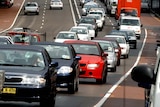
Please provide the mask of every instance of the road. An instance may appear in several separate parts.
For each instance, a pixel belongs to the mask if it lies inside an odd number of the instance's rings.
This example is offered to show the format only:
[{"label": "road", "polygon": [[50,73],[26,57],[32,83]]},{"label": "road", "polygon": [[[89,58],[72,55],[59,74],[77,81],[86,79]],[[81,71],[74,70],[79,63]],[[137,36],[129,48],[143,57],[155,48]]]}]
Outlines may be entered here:
[{"label": "road", "polygon": [[[149,14],[143,13],[141,17],[143,25],[142,31],[142,36],[141,40],[138,40],[138,44],[137,49],[131,49],[129,56],[129,59],[122,59],[121,64],[117,69],[117,72],[113,73],[109,73],[107,80],[108,80],[106,84],[100,85],[95,83],[95,80],[85,79],[80,79],[80,84],[79,91],[73,95],[66,93],[65,90],[60,89],[57,95],[56,100],[56,107],[91,107],[95,106],[98,107],[103,102],[103,107],[136,107],[144,107],[144,89],[138,88],[136,83],[132,81],[129,74],[126,75],[129,77],[125,78],[123,77],[130,69],[135,63],[137,59],[140,51],[142,55],[138,62],[139,63],[146,63],[154,65],[155,61],[155,41],[158,37],[160,32],[160,22]],[[40,32],[47,32],[47,41],[53,41],[53,37],[61,30],[69,30],[74,24],[72,15],[70,7],[70,2],[66,0],[63,1],[64,5],[63,10],[49,10],[49,1],[45,0],[36,0],[40,5],[40,15],[33,15],[33,14],[25,16],[22,9],[19,13],[16,20],[15,19],[19,8],[22,1],[20,0],[15,0],[15,3],[13,7],[9,9],[0,9],[0,16],[1,22],[0,31],[4,31],[9,29],[13,27],[29,27],[37,30]],[[99,32],[97,36],[103,36],[112,29],[116,26],[116,22],[113,17],[106,17],[106,24],[103,31]],[[19,102],[21,103],[13,102],[6,103],[2,101],[0,105],[2,107],[8,106],[6,107],[34,107],[39,105],[36,103],[29,103]],[[141,49],[143,46],[143,42],[146,38],[146,44],[144,45],[144,49],[142,52]],[[120,79],[122,76],[122,82],[116,84]],[[79,5],[77,9],[82,9]],[[113,89],[114,85],[116,90],[110,90]],[[107,101],[102,102],[103,98]],[[76,14],[75,7],[73,7],[75,12]],[[11,23],[15,21],[14,25]],[[79,2],[77,0],[77,5]],[[78,15],[75,16],[78,18]]]}]

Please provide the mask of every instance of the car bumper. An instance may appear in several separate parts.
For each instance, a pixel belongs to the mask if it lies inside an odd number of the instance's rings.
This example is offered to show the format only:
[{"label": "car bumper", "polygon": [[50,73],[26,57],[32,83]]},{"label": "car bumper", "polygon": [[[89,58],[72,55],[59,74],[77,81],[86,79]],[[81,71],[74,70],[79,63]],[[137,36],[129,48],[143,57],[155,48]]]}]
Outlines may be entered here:
[{"label": "car bumper", "polygon": [[70,85],[68,84],[71,84],[74,79],[74,76],[70,74],[65,74],[67,75],[57,75],[56,86],[62,88],[66,88]]},{"label": "car bumper", "polygon": [[63,8],[63,5],[50,5],[50,8]]},{"label": "car bumper", "polygon": [[[4,87],[4,88],[8,88],[8,89],[8,93],[7,91],[2,93],[1,95],[0,93],[0,99],[6,101],[19,101],[34,102],[39,102],[40,100],[40,96],[43,92],[44,95],[46,91],[47,94],[48,90],[47,88],[31,88],[25,87],[27,88],[22,87],[24,88],[18,87],[19,88],[11,87],[9,89],[8,87]],[[12,91],[12,92],[9,92],[9,90]],[[13,92],[14,90],[16,92]]]}]

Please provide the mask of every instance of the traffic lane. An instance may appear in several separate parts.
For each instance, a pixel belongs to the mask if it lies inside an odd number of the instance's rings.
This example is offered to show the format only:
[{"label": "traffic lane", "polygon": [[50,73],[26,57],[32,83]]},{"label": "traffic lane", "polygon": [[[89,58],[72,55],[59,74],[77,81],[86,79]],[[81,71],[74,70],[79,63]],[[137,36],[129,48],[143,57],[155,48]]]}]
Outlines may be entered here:
[{"label": "traffic lane", "polygon": [[0,32],[2,32],[10,28],[12,24],[13,24],[15,19],[20,7],[24,0],[14,0],[14,3],[12,7],[10,8],[0,7],[0,24],[1,24],[0,28]]},{"label": "traffic lane", "polygon": [[25,2],[21,9],[21,10],[13,27],[11,28],[20,27],[26,27],[39,31],[40,27],[41,27],[43,18],[45,13],[45,8],[46,4],[44,0],[41,0],[35,1],[39,4],[40,8],[39,6],[40,10],[39,15],[34,14],[36,13],[32,13],[25,15],[24,14],[24,5],[31,0],[25,0]]},{"label": "traffic lane", "polygon": [[[129,75],[117,88],[111,95],[108,99],[103,105],[102,107],[122,107],[129,107],[127,106],[134,107],[144,107],[144,89],[139,87],[138,88],[137,82],[133,81]],[[160,21],[152,15],[148,14],[141,14],[144,16],[142,17],[141,18],[145,29],[146,27],[148,36],[147,36],[145,45],[143,50],[142,53],[141,57],[138,63],[139,64],[148,64],[154,67],[154,66],[156,62],[156,52],[155,50],[157,37],[158,39],[159,37],[160,30],[158,30],[160,25]]]}]

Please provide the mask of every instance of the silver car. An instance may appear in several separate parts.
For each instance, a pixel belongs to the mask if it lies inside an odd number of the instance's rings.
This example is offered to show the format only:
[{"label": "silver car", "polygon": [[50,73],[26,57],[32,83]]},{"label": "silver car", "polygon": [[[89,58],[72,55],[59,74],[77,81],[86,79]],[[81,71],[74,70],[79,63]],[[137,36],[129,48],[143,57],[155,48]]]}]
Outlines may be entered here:
[{"label": "silver car", "polygon": [[37,13],[35,14],[39,15],[39,6],[37,2],[27,2],[27,3],[24,7],[24,13],[25,15],[29,13]]},{"label": "silver car", "polygon": [[103,50],[104,52],[108,54],[107,58],[108,66],[107,64],[108,70],[110,70],[112,72],[116,72],[117,64],[117,58],[115,50],[113,45],[111,41],[101,40],[95,40],[97,39],[91,41],[93,41],[98,42]]}]

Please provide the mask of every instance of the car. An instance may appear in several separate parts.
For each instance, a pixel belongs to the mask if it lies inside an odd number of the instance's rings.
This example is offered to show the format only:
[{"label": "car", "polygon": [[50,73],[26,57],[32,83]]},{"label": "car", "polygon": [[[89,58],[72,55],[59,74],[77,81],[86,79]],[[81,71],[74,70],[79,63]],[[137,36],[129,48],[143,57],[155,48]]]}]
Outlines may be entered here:
[{"label": "car", "polygon": [[80,72],[79,77],[82,78],[90,78],[95,79],[97,83],[102,84],[107,82],[107,77],[108,73],[107,68],[107,57],[106,59],[107,54],[105,53],[101,47],[98,42],[89,41],[75,40],[69,40],[71,41],[66,41],[63,43],[71,44],[74,48],[76,52],[77,55],[80,56],[81,56],[81,60],[79,61],[80,67]]},{"label": "car", "polygon": [[55,38],[54,36],[54,42],[61,42],[62,43],[66,40],[79,40],[79,38],[76,32],[66,31],[60,31],[56,36]]},{"label": "car", "polygon": [[105,35],[106,38],[116,39],[118,42],[121,48],[121,57],[122,55],[125,59],[129,57],[130,47],[128,42],[126,42],[126,40],[124,36],[114,35],[109,35],[111,36]]},{"label": "car", "polygon": [[0,6],[7,6],[9,8],[13,6],[14,2],[14,0],[0,0]]},{"label": "car", "polygon": [[104,23],[102,17],[102,15],[98,14],[89,14],[86,16],[91,17],[92,17],[96,19],[96,22],[99,30],[102,31],[103,29]]},{"label": "car", "polygon": [[96,37],[94,28],[93,28],[92,24],[85,23],[81,23],[77,26],[84,26],[88,28],[91,39],[95,38]]},{"label": "car", "polygon": [[0,44],[14,44],[14,43],[11,37],[10,36],[6,36],[0,35]]},{"label": "car", "polygon": [[135,32],[132,30],[119,30],[121,31],[125,31],[129,38],[129,44],[131,48],[136,49],[137,47],[137,38]]},{"label": "car", "polygon": [[29,13],[36,13],[34,14],[39,15],[39,6],[37,2],[27,2],[24,7],[24,15],[27,15]]},{"label": "car", "polygon": [[100,14],[102,17],[103,23],[105,26],[105,21],[106,13],[105,9],[101,7],[97,7],[99,8],[90,8],[89,12],[87,13],[90,14]]},{"label": "car", "polygon": [[21,32],[11,32],[7,34],[7,35],[11,37],[14,43],[14,44],[27,45],[34,43],[32,42],[37,42],[41,41],[41,37],[40,34],[36,33]]},{"label": "car", "polygon": [[3,88],[0,94],[0,100],[5,101],[14,101],[35,102],[40,102],[40,106],[44,107],[45,106],[50,107],[54,107],[55,103],[56,93],[57,93],[56,88],[56,80],[57,76],[55,68],[58,66],[58,63],[53,63],[47,51],[43,48],[38,46],[22,45],[18,45],[14,44],[16,45],[0,45],[0,66],[1,70],[5,71],[5,79],[4,83]]},{"label": "car", "polygon": [[143,25],[142,23],[141,25],[141,22],[140,17],[128,16],[124,16],[120,17],[120,18],[118,22],[118,25],[120,30],[133,30],[136,34],[137,39],[140,39],[141,35],[141,29]]},{"label": "car", "polygon": [[129,37],[125,31],[113,29],[106,35],[110,36],[108,35],[115,35],[124,36],[127,42],[129,42]]},{"label": "car", "polygon": [[83,9],[84,4],[88,3],[86,2],[94,1],[92,0],[80,0],[80,5]]},{"label": "car", "polygon": [[90,36],[88,28],[83,26],[75,26],[71,27],[69,31],[74,32],[76,32],[78,36],[79,40],[85,40],[86,41],[91,40],[91,36]]},{"label": "car", "polygon": [[80,18],[78,22],[77,20],[77,25],[80,25],[78,24],[83,23],[92,24],[93,27],[95,31],[95,34],[97,37],[98,33],[98,27],[96,21],[96,19],[92,17],[90,17],[84,16]]},{"label": "car", "polygon": [[100,40],[107,41],[111,41],[114,47],[117,58],[117,65],[118,67],[121,63],[121,48],[117,40],[113,38],[114,39],[110,38],[102,37],[97,37],[99,38],[94,38],[94,40]]},{"label": "car", "polygon": [[88,13],[90,9],[90,8],[97,7],[101,7],[97,2],[91,1],[86,3],[83,5],[83,6],[81,15],[84,16],[86,16]]},{"label": "car", "polygon": [[110,70],[112,72],[116,72],[117,66],[117,58],[116,54],[115,49],[112,42],[108,40],[109,41],[103,40],[97,40],[95,39],[91,41],[93,41],[98,42],[103,50],[103,51],[109,55],[107,55],[107,59],[108,65],[107,66],[108,70]]},{"label": "car", "polygon": [[79,73],[80,71],[79,60],[81,60],[81,57],[76,55],[74,48],[70,45],[68,44],[52,42],[38,42],[34,44],[31,45],[35,45],[44,47],[48,52],[53,62],[58,62],[57,73],[57,78],[56,87],[59,88],[67,88],[69,93],[74,94],[77,90],[78,92],[79,84]]},{"label": "car", "polygon": [[60,8],[62,11],[63,7],[63,3],[62,0],[51,0],[50,3],[50,7],[49,8],[51,9],[56,8]]}]

